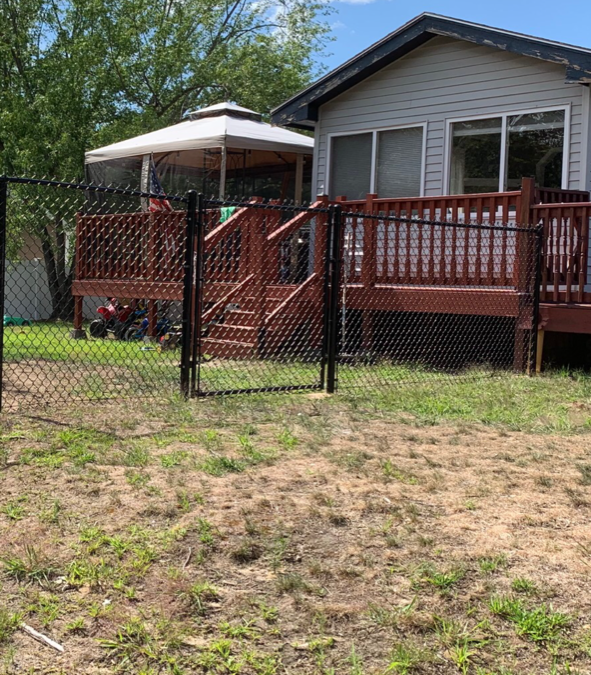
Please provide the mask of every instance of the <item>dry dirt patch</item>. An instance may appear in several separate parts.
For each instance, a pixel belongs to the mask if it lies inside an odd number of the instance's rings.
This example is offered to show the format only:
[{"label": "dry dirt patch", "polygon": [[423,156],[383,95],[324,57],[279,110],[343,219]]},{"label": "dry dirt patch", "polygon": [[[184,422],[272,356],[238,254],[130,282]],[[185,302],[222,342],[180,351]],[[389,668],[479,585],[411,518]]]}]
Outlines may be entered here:
[{"label": "dry dirt patch", "polygon": [[[346,407],[303,396],[271,409],[230,410],[201,403],[199,410],[110,410],[64,413],[55,424],[23,418],[6,425],[0,499],[0,549],[1,553],[0,646],[5,673],[272,673],[448,673],[513,674],[588,673],[591,645],[589,571],[591,567],[591,469],[589,436],[536,435],[462,423],[423,427],[386,419],[367,419]],[[14,626],[21,619],[64,645],[63,656],[34,642]]]}]

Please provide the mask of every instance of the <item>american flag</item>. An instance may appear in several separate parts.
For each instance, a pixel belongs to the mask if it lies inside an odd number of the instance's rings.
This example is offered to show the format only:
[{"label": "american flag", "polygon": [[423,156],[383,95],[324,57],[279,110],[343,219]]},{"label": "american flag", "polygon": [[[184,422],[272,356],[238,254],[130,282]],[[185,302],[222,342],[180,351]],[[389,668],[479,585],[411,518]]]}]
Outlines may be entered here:
[{"label": "american flag", "polygon": [[158,195],[158,197],[150,197],[149,202],[149,212],[162,212],[173,211],[172,206],[168,200],[157,175],[156,168],[153,158],[151,158],[150,161],[149,188],[149,192],[154,195]]}]

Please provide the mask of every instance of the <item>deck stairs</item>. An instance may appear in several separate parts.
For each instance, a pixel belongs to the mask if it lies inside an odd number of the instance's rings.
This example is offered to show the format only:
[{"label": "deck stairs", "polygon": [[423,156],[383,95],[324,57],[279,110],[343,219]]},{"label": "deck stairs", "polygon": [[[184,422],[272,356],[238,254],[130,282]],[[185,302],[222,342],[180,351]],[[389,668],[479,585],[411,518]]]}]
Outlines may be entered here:
[{"label": "deck stairs", "polygon": [[[261,349],[264,334],[264,345],[267,350],[276,348],[296,329],[306,308],[305,297],[290,303],[285,306],[285,302],[298,286],[291,285],[270,285],[265,288],[264,307],[260,307],[260,299],[255,297],[246,290],[243,296],[230,302],[215,319],[207,326],[206,337],[202,339],[201,348],[202,353],[212,357],[232,359],[245,359],[254,358]],[[283,305],[283,309],[278,314],[273,312]]]}]

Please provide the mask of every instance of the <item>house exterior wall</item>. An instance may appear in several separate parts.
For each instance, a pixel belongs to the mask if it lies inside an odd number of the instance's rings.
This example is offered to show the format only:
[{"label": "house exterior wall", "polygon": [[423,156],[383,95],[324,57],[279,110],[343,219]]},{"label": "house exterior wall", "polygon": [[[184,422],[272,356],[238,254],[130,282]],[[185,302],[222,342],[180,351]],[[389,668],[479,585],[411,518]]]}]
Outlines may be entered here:
[{"label": "house exterior wall", "polygon": [[582,152],[581,171],[582,181],[581,179],[582,188],[591,191],[591,86],[582,87],[582,148],[585,150]]},{"label": "house exterior wall", "polygon": [[330,134],[370,131],[375,129],[427,123],[426,154],[424,161],[424,194],[430,197],[448,193],[446,164],[447,120],[568,106],[570,111],[570,140],[568,166],[568,189],[589,189],[591,181],[587,159],[591,137],[589,130],[589,113],[583,124],[585,86],[565,83],[565,70],[563,66],[449,38],[437,37],[393,64],[385,68],[321,107],[315,133],[316,147],[313,185],[318,195],[328,193],[327,174]]}]

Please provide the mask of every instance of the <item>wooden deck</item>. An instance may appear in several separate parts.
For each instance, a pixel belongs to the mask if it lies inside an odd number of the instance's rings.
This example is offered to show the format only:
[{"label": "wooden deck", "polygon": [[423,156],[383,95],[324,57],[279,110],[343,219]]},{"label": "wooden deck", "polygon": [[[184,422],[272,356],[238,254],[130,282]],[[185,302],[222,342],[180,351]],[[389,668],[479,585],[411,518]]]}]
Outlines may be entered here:
[{"label": "wooden deck", "polygon": [[[529,329],[523,315],[523,299],[532,292],[525,285],[525,265],[531,265],[533,250],[515,226],[527,228],[544,225],[539,324],[540,330],[591,333],[591,286],[589,276],[589,231],[591,204],[588,193],[555,190],[535,191],[532,179],[524,179],[522,189],[516,192],[384,200],[369,194],[366,200],[337,199],[344,212],[344,277],[348,308],[369,311],[423,312],[515,317],[523,330]],[[263,324],[271,335],[285,317],[300,314],[312,303],[321,303],[326,251],[326,214],[312,211],[294,212],[287,217],[279,210],[243,207],[221,225],[219,210],[209,209],[205,240],[204,305],[208,312],[225,304],[247,304],[249,316],[235,314],[225,329],[215,329],[211,340],[242,337],[233,341],[252,346],[256,340],[250,339]],[[72,287],[76,308],[75,327],[82,326],[82,296],[144,298],[151,300],[182,300],[185,226],[185,212],[170,214],[79,215],[76,236],[76,277]],[[302,227],[312,222],[312,259],[304,277],[288,283],[282,277],[284,247]],[[494,229],[452,227],[449,223],[492,225]],[[328,207],[327,198],[319,198],[313,207]],[[390,215],[399,220],[383,220]]]}]

